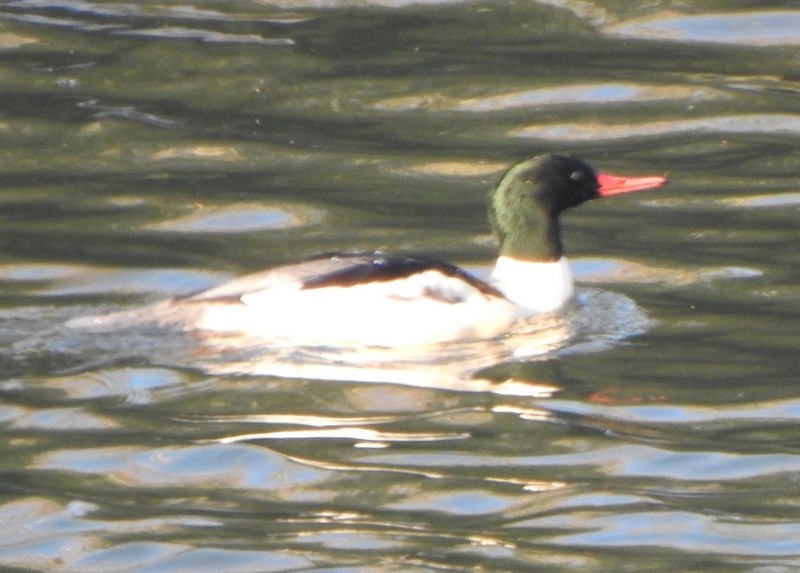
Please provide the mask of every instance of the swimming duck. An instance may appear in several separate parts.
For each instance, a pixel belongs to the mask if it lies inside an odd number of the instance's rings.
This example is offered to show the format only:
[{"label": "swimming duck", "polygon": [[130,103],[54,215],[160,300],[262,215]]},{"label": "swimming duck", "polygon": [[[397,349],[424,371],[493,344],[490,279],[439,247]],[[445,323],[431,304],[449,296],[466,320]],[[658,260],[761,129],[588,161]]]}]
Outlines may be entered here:
[{"label": "swimming duck", "polygon": [[661,176],[621,177],[595,172],[589,164],[572,156],[549,154],[522,161],[507,171],[489,196],[488,217],[499,244],[499,256],[489,277],[485,281],[454,265],[423,257],[384,253],[330,253],[244,277],[202,292],[162,303],[147,313],[158,322],[179,323],[184,330],[243,335],[283,346],[365,346],[391,347],[493,338],[506,332],[517,322],[542,313],[557,311],[569,301],[573,293],[573,281],[568,260],[564,257],[559,216],[566,210],[591,200],[661,186],[668,180]]}]

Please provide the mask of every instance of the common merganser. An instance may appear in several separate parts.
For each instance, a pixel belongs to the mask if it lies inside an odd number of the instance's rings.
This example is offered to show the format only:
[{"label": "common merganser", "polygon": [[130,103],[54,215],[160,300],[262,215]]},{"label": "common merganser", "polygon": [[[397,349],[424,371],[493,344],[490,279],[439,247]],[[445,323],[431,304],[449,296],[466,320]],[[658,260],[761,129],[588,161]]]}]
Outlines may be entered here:
[{"label": "common merganser", "polygon": [[536,157],[518,164],[505,173],[489,197],[489,219],[499,242],[499,256],[489,278],[483,281],[457,266],[421,257],[378,253],[334,253],[250,275],[196,294],[161,303],[146,313],[152,321],[180,324],[184,330],[243,335],[283,346],[364,346],[393,347],[492,338],[507,332],[518,321],[562,308],[573,294],[573,282],[567,258],[563,257],[559,218],[562,211],[596,198],[658,187],[667,182],[662,176],[626,178],[595,172],[585,161],[569,156],[549,154]]}]

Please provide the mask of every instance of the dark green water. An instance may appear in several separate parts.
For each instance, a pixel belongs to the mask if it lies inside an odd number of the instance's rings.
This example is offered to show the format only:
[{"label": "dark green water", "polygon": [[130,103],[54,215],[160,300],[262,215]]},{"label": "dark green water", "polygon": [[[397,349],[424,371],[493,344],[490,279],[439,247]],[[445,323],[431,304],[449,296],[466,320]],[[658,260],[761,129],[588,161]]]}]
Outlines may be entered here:
[{"label": "dark green water", "polygon": [[[796,2],[487,1],[483,2],[88,2],[0,1],[0,424],[0,567],[20,571],[428,571],[432,570],[545,571],[794,571],[800,567],[800,380],[798,366],[800,167],[800,11]],[[291,379],[239,373],[209,374],[207,360],[160,334],[72,334],[62,326],[69,318],[126,308],[208,286],[229,277],[327,250],[378,248],[419,252],[479,268],[492,262],[483,198],[505,166],[545,150],[573,153],[612,173],[668,173],[672,184],[656,192],[590,204],[565,217],[565,238],[585,308],[610,301],[611,315],[573,309],[572,317],[588,334],[540,360],[502,366],[495,374],[558,389],[550,396],[433,382],[404,384]]]}]

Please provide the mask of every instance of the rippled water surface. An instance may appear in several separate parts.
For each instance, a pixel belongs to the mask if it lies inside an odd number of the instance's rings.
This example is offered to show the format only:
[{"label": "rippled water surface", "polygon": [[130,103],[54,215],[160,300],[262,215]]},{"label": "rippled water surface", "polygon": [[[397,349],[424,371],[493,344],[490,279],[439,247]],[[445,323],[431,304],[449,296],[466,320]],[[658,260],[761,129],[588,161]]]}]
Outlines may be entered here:
[{"label": "rippled water surface", "polygon": [[[0,421],[1,427],[0,568],[17,571],[517,571],[794,571],[800,568],[800,382],[798,378],[800,135],[798,60],[800,10],[795,2],[429,1],[120,2],[0,1]],[[215,285],[228,278],[327,250],[381,249],[425,253],[484,273],[495,255],[485,219],[485,194],[508,164],[545,150],[573,153],[610,172],[669,174],[666,189],[585,205],[564,219],[565,242],[578,280],[576,303],[526,335],[527,346],[452,348],[431,360],[379,356],[321,380],[297,370],[271,371],[274,348],[245,348],[141,328],[94,332],[66,326],[74,318],[119,311]],[[320,356],[280,355],[293,367],[314,367]]]}]

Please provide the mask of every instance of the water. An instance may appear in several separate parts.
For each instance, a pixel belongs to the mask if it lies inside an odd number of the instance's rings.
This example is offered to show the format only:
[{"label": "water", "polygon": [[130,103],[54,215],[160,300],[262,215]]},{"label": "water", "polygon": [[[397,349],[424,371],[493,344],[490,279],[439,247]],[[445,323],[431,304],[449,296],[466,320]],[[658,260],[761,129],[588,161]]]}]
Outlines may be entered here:
[{"label": "water", "polygon": [[[800,180],[797,57],[799,13],[793,3],[516,2],[205,2],[117,3],[24,0],[0,2],[0,284],[0,420],[3,430],[0,493],[0,566],[17,571],[419,571],[440,570],[791,571],[800,565],[800,523],[797,518],[800,420],[797,217]],[[661,190],[589,204],[565,216],[565,242],[579,282],[578,302],[545,333],[569,333],[545,352],[523,360],[473,347],[468,353],[482,377],[416,364],[401,381],[371,372],[357,382],[259,375],[246,349],[209,350],[168,333],[133,329],[99,335],[65,328],[72,318],[133,308],[321,251],[374,248],[420,252],[484,271],[494,253],[485,219],[485,192],[510,163],[545,150],[573,153],[612,173],[668,173],[672,184]]]}]

